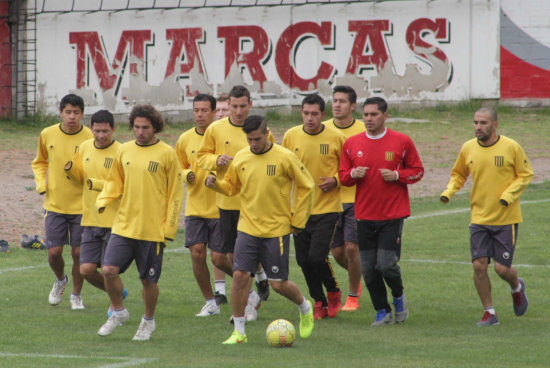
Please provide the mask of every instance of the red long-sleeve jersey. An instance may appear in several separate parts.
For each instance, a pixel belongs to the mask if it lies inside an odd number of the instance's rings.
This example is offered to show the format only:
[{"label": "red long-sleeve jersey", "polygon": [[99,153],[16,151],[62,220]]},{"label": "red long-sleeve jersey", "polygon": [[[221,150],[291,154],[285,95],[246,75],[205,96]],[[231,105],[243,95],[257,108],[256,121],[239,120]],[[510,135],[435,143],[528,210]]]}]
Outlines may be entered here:
[{"label": "red long-sleeve jersey", "polygon": [[[339,175],[342,185],[349,186],[356,185],[355,210],[355,219],[380,221],[406,217],[410,215],[409,197],[407,185],[418,181],[423,177],[424,169],[417,151],[412,141],[407,135],[387,129],[386,133],[374,139],[369,137],[364,132],[348,138],[343,147],[339,170]],[[379,169],[389,169],[398,173],[399,179],[393,182],[384,182]],[[351,170],[357,167],[368,167],[365,177],[360,179],[351,178]]]}]

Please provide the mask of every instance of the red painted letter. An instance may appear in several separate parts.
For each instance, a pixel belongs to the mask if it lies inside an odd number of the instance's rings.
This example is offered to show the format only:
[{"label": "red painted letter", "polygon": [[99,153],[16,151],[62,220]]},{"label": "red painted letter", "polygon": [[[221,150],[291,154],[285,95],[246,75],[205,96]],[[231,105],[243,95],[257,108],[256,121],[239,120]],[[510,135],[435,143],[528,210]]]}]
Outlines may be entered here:
[{"label": "red painted letter", "polygon": [[316,36],[322,46],[332,46],[333,34],[332,22],[322,22],[321,25],[313,22],[301,22],[289,26],[283,32],[277,44],[276,55],[276,69],[281,80],[290,87],[305,91],[310,90],[310,87],[317,88],[317,84],[320,79],[330,79],[335,67],[323,61],[319,67],[316,76],[310,79],[303,79],[296,73],[295,66],[291,61],[292,56],[296,54],[297,49],[301,42],[306,39]]},{"label": "red painted letter", "polygon": [[440,41],[443,43],[449,42],[450,33],[448,32],[449,22],[444,18],[438,18],[434,21],[427,18],[420,18],[412,22],[407,29],[406,34],[406,41],[409,47],[413,52],[421,57],[428,62],[427,54],[430,54],[434,56],[438,59],[446,63],[448,59],[445,53],[440,49],[424,41],[423,36],[429,31],[433,32],[435,39]]},{"label": "red painted letter", "polygon": [[[199,59],[199,69],[201,74],[204,73],[198,50],[198,43],[204,41],[203,31],[202,28],[185,28],[181,29],[166,29],[166,40],[173,40],[165,76],[166,78],[175,73],[177,60],[182,60],[179,71],[180,75],[186,75],[194,68],[195,59]],[[186,53],[182,59],[182,51]]]},{"label": "red painted letter", "polygon": [[387,20],[374,20],[370,21],[350,21],[348,27],[349,32],[356,32],[355,40],[351,52],[347,68],[346,73],[355,75],[363,67],[375,68],[379,73],[388,59],[388,51],[384,40],[384,36],[391,33],[391,23]]}]

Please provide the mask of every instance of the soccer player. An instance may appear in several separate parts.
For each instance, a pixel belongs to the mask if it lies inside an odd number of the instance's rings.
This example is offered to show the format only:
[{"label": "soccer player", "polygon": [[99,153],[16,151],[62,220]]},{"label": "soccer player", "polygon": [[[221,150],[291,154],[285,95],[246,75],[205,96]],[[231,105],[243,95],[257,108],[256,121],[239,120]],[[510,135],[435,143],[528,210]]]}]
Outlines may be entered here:
[{"label": "soccer player", "polygon": [[113,116],[108,110],[100,110],[92,115],[90,125],[94,138],[83,142],[79,147],[72,160],[65,165],[65,171],[68,177],[83,187],[82,202],[83,212],[81,224],[83,228],[80,255],[80,272],[91,285],[105,291],[104,276],[98,270],[102,263],[106,245],[109,239],[114,218],[120,202],[119,200],[111,202],[106,208],[103,214],[98,214],[94,204],[111,170],[115,155],[121,144],[112,138],[115,129]]},{"label": "soccer player", "polygon": [[[322,120],[325,115],[325,102],[318,94],[307,95],[303,100],[301,111],[303,124],[289,129],[284,135],[282,146],[295,153],[310,173],[316,183],[311,214],[303,231],[293,235],[295,246],[297,263],[301,268],[308,286],[311,297],[315,300],[314,309],[314,319],[320,319],[326,317],[334,318],[338,313],[341,306],[341,292],[328,257],[332,241],[339,215],[342,211],[338,173],[338,166],[341,152],[345,139],[343,134],[322,124]],[[323,284],[327,291],[325,296]]]},{"label": "soccer player", "polygon": [[112,334],[117,326],[129,320],[129,313],[123,304],[123,288],[119,274],[125,271],[134,259],[136,264],[142,284],[142,294],[145,306],[145,311],[138,329],[132,340],[149,340],[155,328],[154,315],[159,293],[158,281],[161,276],[163,252],[166,240],[173,240],[176,236],[184,189],[180,165],[174,149],[155,136],[164,129],[164,121],[160,113],[150,105],[135,105],[130,113],[129,124],[137,139],[122,144],[116,155],[108,181],[96,202],[96,207],[101,213],[111,202],[120,198],[120,204],[112,228],[112,233],[106,248],[102,270],[105,278],[105,286],[113,306],[113,313],[97,333],[102,337]]},{"label": "soccer player", "polygon": [[[241,209],[234,255],[234,270],[231,291],[231,301],[234,319],[234,332],[223,344],[235,344],[248,342],[245,330],[245,307],[247,303],[248,280],[260,261],[268,276],[269,282],[274,290],[296,304],[300,311],[300,334],[303,339],[310,336],[314,327],[313,310],[311,303],[303,296],[296,284],[288,279],[289,269],[289,244],[291,232],[298,232],[304,228],[309,214],[314,184],[313,180],[304,166],[293,153],[270,141],[266,120],[260,116],[254,115],[246,118],[243,128],[250,146],[242,149],[234,156],[234,161],[221,181],[213,175],[209,175],[205,185],[230,196],[240,193]],[[291,189],[293,189],[293,207],[291,211]]]},{"label": "soccer player", "polygon": [[[194,275],[205,300],[205,304],[196,316],[202,317],[220,314],[220,308],[217,304],[210,282],[210,273],[206,261],[207,252],[206,247],[210,248],[212,258],[226,257],[225,252],[222,248],[223,244],[219,219],[219,212],[215,202],[215,193],[204,186],[208,172],[199,168],[197,160],[197,152],[201,144],[206,129],[213,122],[216,105],[216,99],[212,96],[205,94],[199,94],[194,97],[193,104],[193,114],[196,126],[183,133],[179,138],[176,145],[176,150],[183,172],[183,176],[187,189],[186,193],[185,220],[186,235],[185,246],[190,249]],[[232,271],[228,268],[227,272],[231,275]]]},{"label": "soccer player", "polygon": [[[215,297],[217,305],[225,304],[227,303],[225,281],[225,277],[226,273],[222,270],[215,266],[214,262],[212,262],[213,268],[214,279],[215,289]],[[227,93],[223,93],[217,98],[216,103],[215,120],[223,119],[230,116],[231,112],[229,105],[229,96]]]},{"label": "soccer player", "polygon": [[[235,154],[241,149],[248,146],[247,140],[242,128],[245,120],[248,116],[252,104],[249,91],[243,86],[233,86],[229,94],[229,102],[231,113],[228,117],[214,122],[207,129],[197,155],[199,166],[205,170],[216,172],[217,176],[223,177],[229,168]],[[223,249],[227,252],[229,259],[213,258],[214,262],[217,267],[227,272],[227,267],[232,268],[233,252],[237,235],[237,226],[239,218],[240,201],[238,196],[230,197],[217,193],[216,198],[216,203],[219,209],[223,240]],[[248,320],[255,320],[257,316],[255,314],[262,300],[267,300],[269,293],[269,288],[265,272],[259,267],[256,277],[259,294],[252,290],[249,302],[253,308],[249,308]],[[269,138],[274,141],[271,133]]]},{"label": "soccer player", "polygon": [[36,156],[32,162],[32,167],[35,178],[37,192],[44,197],[46,245],[48,252],[48,263],[57,278],[49,295],[49,303],[56,306],[61,302],[63,293],[68,282],[68,278],[64,270],[63,247],[66,243],[71,245],[73,289],[70,299],[71,309],[76,310],[85,308],[80,294],[82,289],[84,279],[79,270],[80,247],[82,231],[81,223],[82,211],[82,186],[67,180],[64,170],[64,166],[73,156],[81,143],[93,137],[91,130],[80,123],[84,110],[84,102],[82,98],[72,93],[63,97],[60,104],[60,113],[62,122],[43,129],[40,134]]},{"label": "soccer player", "polygon": [[520,278],[512,264],[517,239],[518,225],[522,220],[520,204],[520,196],[533,178],[533,170],[523,148],[515,141],[497,133],[498,123],[497,112],[491,108],[483,107],[474,114],[474,130],[476,138],[467,141],[462,147],[451,173],[451,177],[446,190],[441,193],[441,202],[446,203],[450,200],[455,192],[462,188],[468,177],[472,175],[473,187],[470,197],[471,213],[470,236],[470,247],[474,272],[474,283],[484,309],[484,313],[481,320],[477,322],[477,326],[487,326],[498,325],[499,321],[492,302],[490,279],[488,275],[488,263],[493,259],[495,272],[511,286],[514,313],[518,316],[524,315],[528,307],[524,281]]},{"label": "soccer player", "polygon": [[[343,205],[343,211],[339,219],[331,246],[331,250],[334,257],[338,264],[348,271],[349,283],[349,291],[348,296],[344,305],[341,311],[353,311],[359,309],[359,298],[361,290],[361,267],[359,257],[359,251],[357,243],[357,227],[354,213],[355,191],[355,186],[349,187],[343,186],[340,190],[340,195]],[[356,105],[357,96],[355,91],[352,87],[340,85],[334,87],[332,103],[333,118],[322,123],[341,132],[348,138],[354,135],[364,132],[366,129],[362,121],[356,120],[353,115]]]},{"label": "soccer player", "polygon": [[372,97],[365,100],[363,107],[363,119],[367,132],[349,138],[344,145],[340,165],[339,174],[342,184],[348,186],[356,185],[355,214],[357,222],[358,241],[362,273],[374,307],[377,312],[373,326],[385,325],[393,323],[392,310],[388,302],[386,284],[391,290],[395,312],[395,322],[404,323],[409,314],[406,303],[400,268],[397,264],[400,258],[401,248],[401,238],[404,219],[410,215],[410,207],[408,191],[408,185],[417,182],[422,178],[424,171],[422,163],[412,140],[404,134],[389,129],[384,125],[388,116],[386,100],[378,97]]}]

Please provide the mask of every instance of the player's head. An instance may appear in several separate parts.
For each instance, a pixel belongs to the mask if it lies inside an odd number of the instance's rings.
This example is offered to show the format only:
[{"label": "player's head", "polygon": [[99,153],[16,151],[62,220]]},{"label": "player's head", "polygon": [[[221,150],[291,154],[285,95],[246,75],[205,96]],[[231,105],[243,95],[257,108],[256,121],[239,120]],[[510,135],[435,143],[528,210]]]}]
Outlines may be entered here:
[{"label": "player's head", "polygon": [[165,124],[163,117],[152,105],[137,105],[132,108],[129,118],[129,122],[130,128],[134,130],[137,142],[141,145],[147,145],[156,142],[155,134],[163,131]]},{"label": "player's head", "polygon": [[225,93],[222,93],[217,99],[216,110],[216,114],[215,116],[216,120],[217,120],[230,116],[231,113],[229,105],[229,94]]},{"label": "player's head", "polygon": [[237,85],[232,88],[229,93],[229,105],[231,113],[230,117],[232,123],[239,125],[244,124],[245,119],[248,117],[249,111],[252,105],[252,102],[250,98],[250,93],[247,88],[241,85]]},{"label": "player's head", "polygon": [[64,110],[67,105],[71,105],[75,107],[79,107],[82,114],[84,113],[84,103],[83,99],[79,96],[74,94],[69,94],[64,96],[61,100],[60,105],[60,113]]},{"label": "player's head", "polygon": [[216,108],[216,100],[213,96],[206,94],[199,94],[194,97],[193,102],[193,112],[194,120],[198,129],[203,133],[208,126],[214,119]]},{"label": "player's head", "polygon": [[348,121],[349,120],[353,119],[353,112],[356,107],[356,102],[357,96],[355,90],[349,86],[339,85],[334,87],[333,92],[333,98],[332,102],[333,110],[333,114],[334,118]]},{"label": "player's head", "polygon": [[318,133],[321,129],[322,121],[325,115],[325,102],[322,97],[317,94],[312,94],[306,96],[302,101],[302,105],[301,112],[305,131],[310,134],[314,134]]},{"label": "player's head", "polygon": [[477,138],[482,144],[485,143],[492,144],[497,137],[498,119],[497,113],[495,109],[488,107],[482,107],[475,112],[474,117],[474,128],[475,134]]},{"label": "player's head", "polygon": [[103,148],[107,146],[113,142],[114,123],[114,119],[113,114],[106,110],[100,110],[92,115],[90,125],[91,130],[94,136],[95,144],[96,148]]},{"label": "player's head", "polygon": [[385,122],[388,116],[387,113],[387,102],[383,98],[377,97],[372,97],[366,99],[363,105],[363,120],[368,134],[373,135],[377,135],[382,133],[385,129]]},{"label": "player's head", "polygon": [[269,136],[269,131],[267,127],[267,123],[265,119],[261,116],[257,115],[251,115],[245,119],[243,126],[243,130],[246,134],[249,145],[252,152],[258,154],[262,153],[266,151],[271,147],[271,143],[268,138]]}]

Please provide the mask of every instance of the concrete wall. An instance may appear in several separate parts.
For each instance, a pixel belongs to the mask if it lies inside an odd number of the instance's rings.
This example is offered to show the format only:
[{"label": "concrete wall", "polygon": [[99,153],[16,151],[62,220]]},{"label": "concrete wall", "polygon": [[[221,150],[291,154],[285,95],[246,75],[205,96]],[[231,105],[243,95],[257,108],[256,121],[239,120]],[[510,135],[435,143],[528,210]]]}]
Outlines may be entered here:
[{"label": "concrete wall", "polygon": [[7,117],[11,115],[12,95],[12,66],[11,68],[12,60],[12,48],[10,42],[10,29],[8,23],[9,14],[8,13],[8,2],[3,0],[0,4],[0,117]]},{"label": "concrete wall", "polygon": [[234,84],[244,84],[252,91],[255,106],[267,106],[297,104],[305,93],[316,91],[328,97],[334,84],[352,85],[361,97],[380,95],[394,102],[457,101],[471,98],[494,99],[500,97],[499,50],[500,0],[411,0],[401,1],[298,5],[294,6],[211,7],[207,8],[83,13],[44,13],[38,15],[38,107],[54,113],[59,99],[69,91],[84,96],[89,113],[101,108],[107,108],[116,113],[127,113],[135,103],[150,102],[165,112],[188,109],[193,95],[197,92],[217,94],[228,91]]}]

